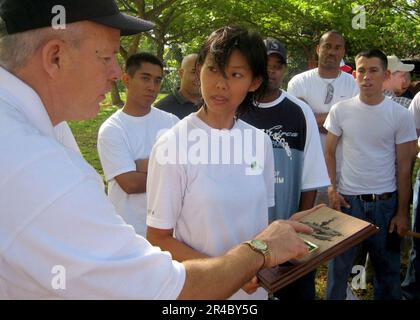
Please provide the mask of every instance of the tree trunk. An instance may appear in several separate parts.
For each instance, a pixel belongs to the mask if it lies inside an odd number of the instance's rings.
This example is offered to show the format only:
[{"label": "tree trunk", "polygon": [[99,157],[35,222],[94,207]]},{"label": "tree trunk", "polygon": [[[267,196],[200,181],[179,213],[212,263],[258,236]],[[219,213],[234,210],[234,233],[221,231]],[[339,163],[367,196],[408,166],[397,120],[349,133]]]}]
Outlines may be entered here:
[{"label": "tree trunk", "polygon": [[113,82],[111,91],[112,105],[119,106],[117,107],[121,107],[125,104],[124,103],[121,99],[118,88],[116,82]]},{"label": "tree trunk", "polygon": [[157,42],[157,55],[163,62],[164,58],[163,60],[164,52],[164,45],[163,38],[162,40]]},{"label": "tree trunk", "polygon": [[309,70],[317,67],[318,62],[315,48],[309,47],[303,47],[304,56],[305,56],[307,63],[307,69]]}]

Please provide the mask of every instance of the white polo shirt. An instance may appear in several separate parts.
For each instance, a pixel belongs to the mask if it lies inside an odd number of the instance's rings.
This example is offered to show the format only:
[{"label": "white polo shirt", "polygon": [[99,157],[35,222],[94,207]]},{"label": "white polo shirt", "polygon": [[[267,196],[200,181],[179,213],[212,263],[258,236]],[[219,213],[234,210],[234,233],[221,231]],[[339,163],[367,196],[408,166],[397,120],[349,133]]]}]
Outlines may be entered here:
[{"label": "white polo shirt", "polygon": [[100,177],[78,152],[59,143],[48,115],[38,95],[31,88],[4,69],[0,69],[0,299],[54,299],[58,298],[81,299],[175,299],[182,289],[185,281],[185,269],[182,264],[172,260],[170,254],[152,246],[120,218],[105,195]]}]

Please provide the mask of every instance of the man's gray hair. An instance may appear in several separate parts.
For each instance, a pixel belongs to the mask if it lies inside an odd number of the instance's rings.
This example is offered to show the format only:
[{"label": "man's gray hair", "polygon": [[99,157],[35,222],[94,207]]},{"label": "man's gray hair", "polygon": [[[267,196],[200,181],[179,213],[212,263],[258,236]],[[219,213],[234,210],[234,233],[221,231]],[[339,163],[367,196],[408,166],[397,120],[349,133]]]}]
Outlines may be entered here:
[{"label": "man's gray hair", "polygon": [[70,41],[74,46],[78,46],[80,43],[82,38],[82,34],[80,26],[77,22],[66,26],[66,30],[56,30],[49,27],[37,29],[10,35],[5,34],[3,30],[0,30],[0,66],[11,72],[25,66],[31,56],[35,54],[37,50],[43,46],[47,42],[55,38]]}]

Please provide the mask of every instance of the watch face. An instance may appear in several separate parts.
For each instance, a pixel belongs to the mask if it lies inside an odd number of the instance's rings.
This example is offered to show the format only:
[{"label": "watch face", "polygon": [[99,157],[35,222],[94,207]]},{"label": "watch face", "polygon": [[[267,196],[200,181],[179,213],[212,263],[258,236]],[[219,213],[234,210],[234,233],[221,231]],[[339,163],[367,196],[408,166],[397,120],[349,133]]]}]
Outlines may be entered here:
[{"label": "watch face", "polygon": [[259,250],[263,251],[267,250],[267,245],[263,241],[257,240],[252,240],[252,244]]}]

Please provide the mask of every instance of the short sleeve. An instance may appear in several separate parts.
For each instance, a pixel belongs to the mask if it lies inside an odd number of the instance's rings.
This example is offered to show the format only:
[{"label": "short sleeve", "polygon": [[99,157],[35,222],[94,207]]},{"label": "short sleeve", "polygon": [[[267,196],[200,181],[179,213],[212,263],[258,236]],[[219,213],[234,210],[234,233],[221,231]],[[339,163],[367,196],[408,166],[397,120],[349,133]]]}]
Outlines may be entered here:
[{"label": "short sleeve", "polygon": [[175,157],[169,155],[173,152],[178,153],[176,146],[176,140],[174,131],[170,130],[159,139],[153,148],[149,160],[147,187],[147,217],[146,224],[151,227],[162,229],[174,229],[182,209],[182,205],[186,187],[186,176],[185,169]]},{"label": "short sleeve", "polygon": [[301,85],[301,82],[297,76],[295,76],[289,81],[287,89],[287,93],[291,94],[292,95],[297,98],[302,98],[304,97],[304,93],[303,89]]},{"label": "short sleeve", "polygon": [[341,136],[342,134],[342,129],[340,124],[338,114],[339,106],[340,105],[337,104],[333,105],[324,123],[324,128],[336,136]]},{"label": "short sleeve", "polygon": [[414,120],[411,113],[406,109],[402,107],[400,108],[399,109],[399,121],[397,121],[397,125],[398,125],[395,138],[395,143],[397,144],[401,144],[406,142],[413,141],[417,140],[417,136],[415,124]]},{"label": "short sleeve", "polygon": [[135,160],[129,149],[129,147],[126,140],[124,139],[122,129],[112,125],[109,125],[101,128],[98,135],[98,140],[97,147],[99,156],[106,180],[109,181],[121,174],[136,170]]},{"label": "short sleeve", "polygon": [[409,110],[412,115],[414,119],[416,128],[419,129],[420,129],[420,93],[417,93],[413,100],[412,101],[409,107]]}]

